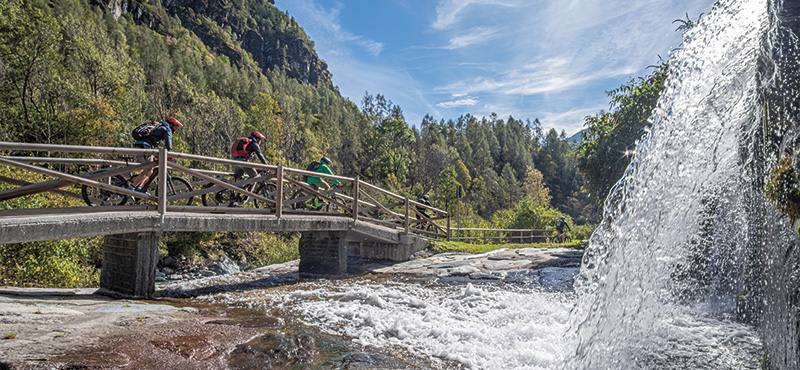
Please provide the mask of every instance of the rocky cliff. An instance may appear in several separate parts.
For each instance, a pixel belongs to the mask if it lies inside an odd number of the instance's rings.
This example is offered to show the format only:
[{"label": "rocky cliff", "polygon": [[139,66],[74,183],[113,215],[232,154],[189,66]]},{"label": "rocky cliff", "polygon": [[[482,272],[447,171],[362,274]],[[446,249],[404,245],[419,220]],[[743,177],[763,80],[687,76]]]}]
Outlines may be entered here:
[{"label": "rocky cliff", "polygon": [[174,35],[180,28],[184,28],[195,34],[213,52],[227,57],[233,65],[244,66],[251,61],[255,62],[263,72],[273,69],[278,69],[290,77],[307,84],[331,86],[331,76],[324,61],[320,60],[315,51],[311,42],[297,23],[286,14],[274,7],[274,0],[162,0],[158,2],[151,2],[132,0],[93,0],[93,4],[103,7],[117,18],[128,15],[138,24],[145,25],[159,33],[166,35]]}]

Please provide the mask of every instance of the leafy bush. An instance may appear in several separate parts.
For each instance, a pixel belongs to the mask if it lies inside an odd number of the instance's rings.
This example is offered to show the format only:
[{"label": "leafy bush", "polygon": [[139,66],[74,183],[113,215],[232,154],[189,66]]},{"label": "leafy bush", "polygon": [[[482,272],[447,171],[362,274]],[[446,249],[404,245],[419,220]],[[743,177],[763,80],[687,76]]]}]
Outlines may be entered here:
[{"label": "leafy bush", "polygon": [[299,235],[284,235],[271,233],[255,232],[190,232],[175,233],[166,233],[160,238],[159,252],[160,256],[183,256],[193,262],[206,258],[216,259],[224,254],[236,260],[245,262],[252,267],[258,267],[271,264],[287,262],[299,258]]},{"label": "leafy bush", "polygon": [[765,193],[767,198],[775,205],[779,212],[789,217],[792,223],[800,217],[800,191],[794,167],[792,164],[791,157],[785,155],[776,165],[771,172],[769,181],[765,187]]},{"label": "leafy bush", "polygon": [[573,241],[588,240],[591,235],[597,227],[597,225],[591,224],[572,226],[571,237]]},{"label": "leafy bush", "polygon": [[102,237],[72,239],[1,245],[0,250],[0,280],[3,285],[16,286],[32,286],[72,288],[98,286],[99,280],[99,271],[102,255]]}]

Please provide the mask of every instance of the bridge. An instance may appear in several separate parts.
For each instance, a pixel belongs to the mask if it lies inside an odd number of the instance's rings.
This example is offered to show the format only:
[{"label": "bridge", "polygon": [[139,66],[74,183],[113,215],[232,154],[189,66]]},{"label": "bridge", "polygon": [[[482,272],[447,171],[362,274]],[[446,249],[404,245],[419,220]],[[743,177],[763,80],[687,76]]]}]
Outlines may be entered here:
[{"label": "bridge", "polygon": [[[119,148],[0,142],[0,164],[17,170],[11,174],[38,174],[41,181],[30,183],[30,176],[0,176],[0,181],[15,186],[0,192],[0,201],[6,202],[0,213],[0,244],[96,236],[105,236],[100,283],[103,290],[133,297],[147,297],[154,294],[159,235],[164,232],[231,231],[300,232],[300,274],[306,276],[333,276],[347,273],[347,256],[404,262],[414,253],[426,247],[429,239],[473,240],[469,233],[479,229],[465,229],[468,236],[452,235],[449,213],[417,202],[354,177],[335,176],[280,166],[238,161],[153,149]],[[47,192],[64,198],[58,207],[16,208],[8,206],[10,200]],[[490,230],[488,239],[544,241],[547,230]],[[154,170],[144,192],[130,191],[127,186],[134,175],[149,168]],[[234,165],[263,171],[263,176],[234,181],[231,170]],[[329,182],[338,181],[329,191],[319,190],[306,183],[305,176],[317,176]],[[132,160],[141,156],[156,156],[155,162],[138,163]],[[305,202],[322,199],[322,207],[311,209]],[[487,229],[481,229],[483,242],[487,240]]]},{"label": "bridge", "polygon": [[[401,261],[424,248],[430,238],[447,239],[450,235],[450,215],[445,211],[425,205],[355,178],[329,175],[280,166],[251,163],[161,150],[0,142],[0,150],[10,155],[0,156],[0,165],[41,175],[43,180],[36,183],[0,175],[0,181],[16,186],[0,192],[0,201],[7,202],[12,199],[49,192],[64,197],[63,207],[5,209],[0,211],[0,244],[105,235],[101,281],[101,289],[136,297],[149,297],[154,291],[158,238],[164,231],[237,231],[300,232],[300,273],[309,276],[339,275],[346,272],[348,256]],[[128,190],[127,181],[135,174],[152,168],[155,175],[144,193]],[[230,169],[233,165],[265,171],[265,176],[234,182]],[[329,182],[338,181],[329,191],[318,190],[305,183],[304,176],[317,176]],[[237,195],[251,200],[241,206],[231,207],[219,202]],[[310,209],[304,203],[315,198],[322,200],[322,209]],[[140,156],[156,156],[155,162],[138,163],[131,160]]]}]

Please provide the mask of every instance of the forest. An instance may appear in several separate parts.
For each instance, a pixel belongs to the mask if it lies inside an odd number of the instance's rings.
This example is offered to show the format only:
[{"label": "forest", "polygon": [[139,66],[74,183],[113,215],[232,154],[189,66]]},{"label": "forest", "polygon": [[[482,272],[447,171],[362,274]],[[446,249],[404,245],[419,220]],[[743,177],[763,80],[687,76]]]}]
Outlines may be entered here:
[{"label": "forest", "polygon": [[[420,122],[407,122],[401,108],[378,92],[366,93],[359,103],[342,97],[299,24],[267,0],[207,0],[192,2],[122,1],[131,12],[119,12],[105,0],[11,0],[0,3],[0,141],[124,147],[134,144],[129,132],[139,124],[172,116],[186,125],[174,136],[173,151],[227,158],[232,141],[257,129],[267,137],[261,145],[268,163],[300,168],[324,155],[332,159],[334,173],[359,178],[414,199],[428,193],[434,206],[453,213],[460,209],[461,227],[526,228],[552,228],[558,217],[565,216],[580,238],[586,238],[601,218],[602,201],[626,169],[637,140],[646,132],[649,118],[669,72],[668,63],[662,60],[648,76],[633,79],[609,93],[609,110],[587,117],[580,145],[567,140],[567,133],[544,129],[539,119],[470,115],[438,120],[428,115]],[[6,245],[0,251],[0,285],[90,285],[96,283],[100,238]],[[184,253],[206,258],[217,253],[237,254],[254,264],[270,263],[270,247],[287,242],[291,237],[222,233],[197,233],[164,237],[162,254]],[[0,209],[60,204],[61,199],[33,197],[0,205]],[[464,188],[464,195],[457,206],[456,186]],[[0,166],[0,175],[11,177],[10,168]],[[0,182],[0,190],[12,187]]]}]

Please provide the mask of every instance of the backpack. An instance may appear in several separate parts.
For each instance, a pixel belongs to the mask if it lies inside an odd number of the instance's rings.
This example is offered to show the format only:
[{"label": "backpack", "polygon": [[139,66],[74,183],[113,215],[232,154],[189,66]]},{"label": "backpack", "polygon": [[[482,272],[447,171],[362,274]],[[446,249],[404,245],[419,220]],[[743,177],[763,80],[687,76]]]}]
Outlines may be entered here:
[{"label": "backpack", "polygon": [[239,157],[249,158],[252,154],[246,150],[246,149],[253,140],[248,137],[242,137],[237,140],[233,145],[231,149],[231,153],[234,158]]},{"label": "backpack", "polygon": [[154,129],[160,125],[160,122],[154,121],[150,123],[144,123],[133,129],[131,133],[133,138],[138,141],[141,140],[145,140],[151,133]]},{"label": "backpack", "polygon": [[[315,171],[321,166],[321,162],[319,161],[313,161],[307,166],[306,171]],[[308,178],[308,176],[304,175],[303,177],[303,181],[307,182]]]}]

